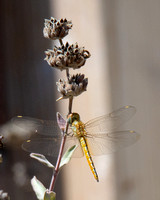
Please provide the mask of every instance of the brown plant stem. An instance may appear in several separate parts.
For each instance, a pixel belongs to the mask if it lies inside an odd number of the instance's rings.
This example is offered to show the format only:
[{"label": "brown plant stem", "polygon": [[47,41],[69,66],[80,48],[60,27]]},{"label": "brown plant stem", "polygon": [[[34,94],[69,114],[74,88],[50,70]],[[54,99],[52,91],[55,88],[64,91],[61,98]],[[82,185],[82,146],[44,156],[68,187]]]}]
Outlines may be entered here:
[{"label": "brown plant stem", "polygon": [[65,143],[65,141],[67,136],[68,135],[63,132],[63,135],[60,148],[58,157],[56,165],[55,170],[53,173],[52,178],[50,184],[49,191],[53,191],[56,179],[57,176],[59,171],[59,167],[61,160],[62,156]]},{"label": "brown plant stem", "polygon": [[67,122],[66,127],[65,133],[64,131],[62,132],[63,136],[61,142],[60,148],[57,160],[56,166],[54,171],[52,177],[50,184],[49,191],[53,191],[54,188],[57,175],[58,175],[59,169],[60,164],[63,153],[63,151],[65,143],[67,136],[67,134],[69,125]]},{"label": "brown plant stem", "polygon": [[[54,170],[50,184],[49,191],[53,191],[54,188],[57,175],[58,175],[59,169],[60,164],[63,153],[63,151],[65,143],[67,136],[68,129],[69,125],[68,121],[66,125],[66,130],[62,132],[62,136],[63,134],[62,138],[59,152],[56,164],[55,170]],[[70,114],[72,110],[73,97],[70,97],[69,100],[68,114]]]},{"label": "brown plant stem", "polygon": [[69,99],[69,110],[68,114],[72,113],[72,105],[73,101],[73,97],[72,95]]}]

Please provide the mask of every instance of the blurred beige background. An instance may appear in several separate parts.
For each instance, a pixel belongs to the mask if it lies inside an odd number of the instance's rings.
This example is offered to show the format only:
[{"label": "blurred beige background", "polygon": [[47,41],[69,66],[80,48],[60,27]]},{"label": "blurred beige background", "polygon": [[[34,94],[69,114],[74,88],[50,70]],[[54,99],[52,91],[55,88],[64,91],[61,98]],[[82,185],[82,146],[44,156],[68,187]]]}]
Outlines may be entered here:
[{"label": "blurred beige background", "polygon": [[[73,110],[81,115],[81,119],[85,122],[95,117],[108,113],[125,105],[134,105],[137,110],[136,115],[123,128],[136,130],[141,136],[140,140],[135,144],[112,155],[102,156],[93,158],[100,180],[99,184],[94,180],[85,158],[74,159],[62,170],[57,183],[57,199],[74,200],[100,199],[105,200],[160,200],[160,194],[160,161],[159,157],[160,145],[159,123],[160,115],[160,38],[160,0],[121,0],[117,1],[113,0],[46,0],[27,0],[21,1],[7,0],[0,2],[1,39],[2,45],[1,49],[0,76],[0,92],[1,96],[0,105],[0,120],[1,125],[16,115],[27,115],[33,117],[47,119],[54,119],[56,111],[61,111],[65,116],[67,112],[68,100],[55,103],[55,99],[59,96],[54,83],[65,74],[49,67],[43,59],[45,50],[53,47],[53,43],[43,38],[42,32],[44,19],[52,16],[56,18],[66,18],[73,21],[73,28],[64,40],[73,43],[77,42],[91,52],[91,56],[86,62],[85,66],[77,71],[86,75],[89,79],[88,91],[73,100]],[[52,172],[45,172],[46,168],[39,168],[39,163],[30,159],[27,153],[23,153],[16,145],[10,147],[8,143],[3,153],[4,161],[0,168],[0,188],[9,193],[12,199],[35,199],[30,183],[30,178],[35,175],[48,186]],[[13,170],[17,164],[23,167],[26,179],[23,184],[15,182],[16,176]]]}]

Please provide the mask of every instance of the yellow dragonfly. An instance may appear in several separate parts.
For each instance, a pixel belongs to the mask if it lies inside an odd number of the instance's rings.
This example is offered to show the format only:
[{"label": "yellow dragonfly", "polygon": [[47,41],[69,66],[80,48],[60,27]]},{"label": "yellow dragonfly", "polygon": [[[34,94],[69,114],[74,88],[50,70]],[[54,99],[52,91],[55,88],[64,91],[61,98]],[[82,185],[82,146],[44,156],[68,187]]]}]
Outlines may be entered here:
[{"label": "yellow dragonfly", "polygon": [[[72,113],[68,116],[67,120],[70,125],[67,135],[67,138],[65,143],[64,152],[70,147],[76,144],[78,146],[73,155],[73,157],[81,157],[85,155],[91,170],[96,180],[99,181],[98,175],[95,168],[92,157],[93,156],[103,155],[114,152],[122,148],[130,145],[136,142],[139,138],[139,134],[134,131],[129,130],[121,131],[115,130],[121,125],[132,117],[136,111],[135,107],[131,106],[125,106],[107,115],[101,116],[91,120],[86,123],[82,122],[78,113]],[[22,146],[24,150],[36,153],[40,153],[44,155],[53,156],[57,156],[58,154],[62,136],[60,133],[59,128],[56,122],[52,121],[36,119],[28,117],[17,117],[13,119],[17,125],[25,128],[29,128],[34,134],[28,141],[24,142]]]}]

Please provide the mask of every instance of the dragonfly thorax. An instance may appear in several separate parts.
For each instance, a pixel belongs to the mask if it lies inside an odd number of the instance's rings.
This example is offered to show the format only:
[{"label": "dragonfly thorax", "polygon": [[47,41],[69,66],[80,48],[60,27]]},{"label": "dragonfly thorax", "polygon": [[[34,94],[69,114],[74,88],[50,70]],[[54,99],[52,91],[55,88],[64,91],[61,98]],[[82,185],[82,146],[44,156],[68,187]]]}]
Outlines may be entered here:
[{"label": "dragonfly thorax", "polygon": [[72,129],[74,135],[78,137],[84,136],[86,134],[85,127],[84,123],[80,121],[80,117],[78,113],[72,113],[68,115],[68,123],[71,125]]},{"label": "dragonfly thorax", "polygon": [[72,124],[72,130],[75,136],[80,137],[86,135],[85,126],[83,122],[79,121],[77,121],[75,120]]}]

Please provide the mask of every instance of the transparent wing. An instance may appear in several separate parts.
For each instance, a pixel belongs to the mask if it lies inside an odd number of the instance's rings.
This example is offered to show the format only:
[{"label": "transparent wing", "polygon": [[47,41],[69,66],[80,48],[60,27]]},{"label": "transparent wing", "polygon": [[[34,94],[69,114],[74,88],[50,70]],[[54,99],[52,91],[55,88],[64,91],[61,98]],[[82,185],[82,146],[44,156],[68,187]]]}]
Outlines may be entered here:
[{"label": "transparent wing", "polygon": [[22,144],[22,148],[26,151],[30,152],[31,153],[39,153],[44,155],[53,156],[53,157],[57,156],[59,151],[61,139],[59,136],[59,138],[53,137],[44,137],[41,135],[36,135],[38,134],[34,135],[33,135],[30,139],[26,141]]},{"label": "transparent wing", "polygon": [[[135,107],[131,106],[125,106],[107,115],[102,116],[89,121],[85,124],[85,128],[87,132],[86,136],[90,150],[93,155],[100,155],[109,153],[114,152],[119,149],[123,147],[128,146],[134,143],[138,138],[138,134],[134,132],[130,131],[119,131],[113,132],[114,129],[118,127],[126,121],[130,119],[136,111]],[[30,138],[30,142],[26,142],[22,145],[24,150],[31,152],[38,153],[51,156],[56,156],[58,155],[61,139],[60,129],[59,128],[56,121],[51,121],[43,120],[27,117],[15,117],[12,121],[17,125],[24,129],[28,129],[31,133],[37,133]],[[78,147],[74,153],[73,157],[79,157],[83,156],[82,149],[77,138],[69,135],[66,140],[64,152],[70,147],[76,144]]]},{"label": "transparent wing", "polygon": [[[26,117],[14,117],[12,120],[13,123],[19,127],[23,129],[27,129],[27,132],[30,132],[30,135],[33,134],[30,138],[30,139],[23,143],[22,147],[25,151],[37,153],[41,153],[41,154],[55,157],[58,155],[62,137],[58,126],[56,121],[44,120],[34,118]],[[76,144],[77,148],[73,155],[73,157],[82,157],[83,153],[81,147],[77,138],[69,135],[67,138],[64,149],[64,152],[69,148]],[[68,132],[70,133],[71,132],[71,128],[69,128]]]},{"label": "transparent wing", "polygon": [[88,144],[91,154],[95,156],[108,154],[111,153],[115,152],[122,148],[129,146],[132,144],[134,144],[139,138],[139,134],[133,131],[128,130],[126,131],[118,131],[107,133],[106,132],[102,133],[103,132],[97,133],[96,131],[95,135],[93,132],[91,136],[88,134],[87,138]]},{"label": "transparent wing", "polygon": [[101,132],[105,134],[106,132],[110,132],[116,129],[117,128],[132,117],[135,114],[136,110],[134,106],[125,106],[121,108],[107,115],[106,115],[99,117],[96,118],[89,121],[85,124],[86,131],[90,133],[95,132],[102,134],[101,133]]},{"label": "transparent wing", "polygon": [[45,120],[28,117],[22,116],[18,116],[13,118],[12,117],[12,122],[16,125],[24,129],[26,129],[32,133],[35,133],[40,135],[49,136],[59,137],[60,135],[60,129],[56,121],[49,120]]},{"label": "transparent wing", "polygon": [[[48,137],[40,135],[33,135],[30,139],[22,144],[22,148],[26,151],[30,152],[39,153],[45,155],[51,156],[53,157],[57,157],[59,152],[61,141],[61,137]],[[79,143],[78,139],[74,137],[68,136],[66,140],[63,153],[65,153],[67,149],[68,149],[74,145],[77,145],[77,149],[75,151],[73,155],[73,157],[81,157],[83,156],[83,152]]]}]

